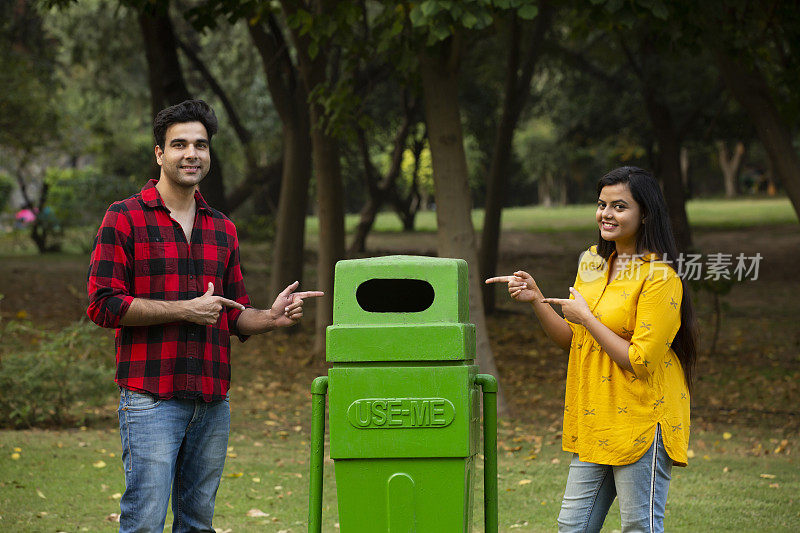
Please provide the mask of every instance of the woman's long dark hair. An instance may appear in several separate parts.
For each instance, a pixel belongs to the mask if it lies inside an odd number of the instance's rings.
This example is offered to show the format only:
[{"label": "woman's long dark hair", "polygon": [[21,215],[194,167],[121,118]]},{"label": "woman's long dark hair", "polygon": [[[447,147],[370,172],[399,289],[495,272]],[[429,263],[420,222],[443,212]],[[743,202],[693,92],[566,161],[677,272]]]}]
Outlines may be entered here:
[{"label": "woman's long dark hair", "polygon": [[[598,197],[603,187],[622,183],[627,184],[633,198],[640,207],[643,222],[638,232],[636,240],[636,253],[653,252],[663,261],[675,270],[674,262],[678,256],[675,242],[664,197],[658,183],[651,173],[638,167],[627,166],[612,170],[600,179],[597,186]],[[681,325],[672,343],[672,347],[681,362],[688,388],[692,390],[697,344],[697,327],[695,314],[689,293],[689,286],[682,278],[683,294],[681,306]],[[598,228],[598,254],[607,260],[616,249],[615,243],[602,238]]]}]

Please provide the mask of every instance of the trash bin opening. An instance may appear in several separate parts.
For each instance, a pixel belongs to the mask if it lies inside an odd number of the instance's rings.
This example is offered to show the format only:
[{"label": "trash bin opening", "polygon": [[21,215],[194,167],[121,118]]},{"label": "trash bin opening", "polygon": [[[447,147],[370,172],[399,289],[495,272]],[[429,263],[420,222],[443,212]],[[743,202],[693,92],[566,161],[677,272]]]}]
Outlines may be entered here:
[{"label": "trash bin opening", "polygon": [[435,295],[434,290],[429,282],[418,279],[370,279],[360,284],[356,292],[356,299],[361,308],[369,312],[420,312],[429,308],[433,302]]}]

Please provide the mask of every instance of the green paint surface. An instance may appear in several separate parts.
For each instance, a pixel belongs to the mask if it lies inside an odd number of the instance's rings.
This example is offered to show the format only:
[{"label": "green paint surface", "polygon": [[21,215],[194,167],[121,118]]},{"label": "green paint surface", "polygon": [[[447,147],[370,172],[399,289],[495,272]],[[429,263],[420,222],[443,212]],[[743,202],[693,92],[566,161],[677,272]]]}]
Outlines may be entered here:
[{"label": "green paint surface", "polygon": [[378,460],[339,460],[335,462],[340,529],[343,533],[354,532],[421,533],[470,532],[472,485],[475,471],[473,457],[465,458],[396,459]]},{"label": "green paint surface", "polygon": [[333,324],[327,331],[327,361],[332,364],[328,376],[330,455],[334,460],[341,532],[433,533],[470,531],[474,461],[480,445],[479,388],[474,384],[478,368],[473,363],[476,352],[475,326],[469,323],[469,304],[467,266],[464,260],[410,256],[392,256],[338,262],[335,270]]}]

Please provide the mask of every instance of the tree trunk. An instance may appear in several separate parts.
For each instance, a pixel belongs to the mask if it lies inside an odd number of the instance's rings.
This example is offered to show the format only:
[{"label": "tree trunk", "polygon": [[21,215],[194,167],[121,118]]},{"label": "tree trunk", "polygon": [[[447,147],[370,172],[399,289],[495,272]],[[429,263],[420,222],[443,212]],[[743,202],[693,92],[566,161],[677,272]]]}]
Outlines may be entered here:
[{"label": "tree trunk", "polygon": [[284,142],[283,153],[284,165],[281,182],[280,196],[276,221],[276,233],[272,253],[272,269],[270,283],[271,294],[275,295],[295,280],[302,281],[304,249],[305,223],[308,207],[308,190],[311,172],[309,157],[311,146],[307,116],[305,121],[295,127],[284,124]]},{"label": "tree trunk", "polygon": [[725,141],[719,141],[717,145],[719,163],[723,176],[726,197],[731,198],[736,197],[738,193],[738,178],[744,158],[745,148],[742,142],[737,142],[733,155],[729,154]]},{"label": "tree trunk", "polygon": [[722,76],[733,95],[749,116],[768,155],[775,173],[787,192],[796,213],[800,218],[800,157],[793,144],[790,130],[781,117],[773,100],[762,73],[755,68],[747,69],[741,62],[718,50],[715,55]]},{"label": "tree trunk", "polygon": [[[480,277],[484,279],[494,276],[496,272],[501,228],[501,217],[507,190],[508,173],[514,134],[520,117],[527,103],[533,71],[540,55],[544,35],[549,27],[552,10],[548,3],[543,3],[539,13],[520,75],[520,64],[521,30],[517,16],[512,17],[509,38],[509,50],[507,62],[505,85],[505,93],[501,118],[497,128],[491,162],[486,181],[487,190],[484,219],[479,253]],[[491,285],[482,285],[482,292],[485,312],[490,315],[495,309],[495,288]]]},{"label": "tree trunk", "polygon": [[[313,169],[317,185],[317,209],[319,221],[319,239],[317,273],[317,289],[325,292],[325,296],[318,299],[316,313],[315,353],[324,354],[326,327],[332,323],[334,270],[336,262],[344,257],[345,245],[343,186],[341,177],[340,152],[337,140],[325,131],[325,109],[320,103],[310,102],[309,107]],[[310,40],[308,35],[301,35],[298,28],[292,28],[291,33],[297,55],[300,74],[307,93],[311,94],[314,89],[328,81],[329,56],[331,52],[327,47],[327,43],[321,43],[318,52],[313,59],[309,53]],[[314,16],[324,18],[332,8],[330,1],[314,1],[311,9]],[[300,7],[295,0],[282,0],[281,4],[287,16],[297,12]]]},{"label": "tree trunk", "polygon": [[[183,77],[177,52],[178,46],[168,12],[168,1],[162,6],[140,10],[138,19],[143,39],[148,68],[148,79],[151,96],[151,104],[153,116],[166,107],[180,103],[191,98]],[[200,188],[205,198],[212,207],[227,213],[221,165],[212,147],[210,171],[203,181]],[[154,160],[152,170],[155,178],[160,174],[160,170]]]},{"label": "tree trunk", "polygon": [[[420,64],[427,125],[431,150],[437,208],[438,248],[440,256],[461,258],[467,260],[469,271],[470,317],[477,330],[477,363],[481,372],[498,376],[492,350],[489,342],[484,313],[475,236],[471,218],[471,201],[458,98],[458,45],[455,37],[438,47],[439,54],[429,50],[420,54]],[[506,411],[508,407],[501,392],[498,401],[498,411]]]},{"label": "tree trunk", "polygon": [[360,212],[360,219],[349,252],[351,256],[358,253],[363,253],[366,248],[366,239],[373,226],[376,217],[383,204],[390,200],[404,225],[408,219],[411,200],[401,198],[396,186],[397,180],[402,170],[402,161],[411,121],[410,111],[406,105],[404,119],[395,138],[391,164],[386,175],[379,179],[378,171],[371,162],[366,134],[363,128],[358,127],[359,147],[364,166],[364,173],[368,198],[367,202]]},{"label": "tree trunk", "polygon": [[682,146],[679,152],[679,156],[681,176],[681,181],[684,191],[690,191],[690,160],[688,147]]},{"label": "tree trunk", "polygon": [[540,177],[537,185],[539,205],[543,207],[551,207],[553,203],[552,199],[553,179],[552,173],[549,171],[544,171]]},{"label": "tree trunk", "polygon": [[313,165],[317,183],[317,194],[319,226],[319,246],[317,270],[318,274],[317,289],[325,292],[325,296],[319,299],[317,306],[315,352],[319,354],[325,354],[325,336],[327,326],[333,323],[333,292],[335,263],[345,256],[344,206],[338,144],[336,140],[323,132],[322,124],[324,111],[320,105],[312,104],[311,115],[312,127]]},{"label": "tree trunk", "polygon": [[304,249],[305,223],[308,204],[308,188],[311,175],[310,155],[311,151],[310,128],[307,103],[307,93],[291,60],[285,40],[276,21],[271,16],[268,20],[270,32],[265,31],[261,24],[248,24],[251,37],[260,54],[272,99],[281,120],[283,128],[283,165],[276,223],[276,233],[272,251],[272,268],[270,282],[270,293],[275,295],[295,280],[302,282]]},{"label": "tree trunk", "polygon": [[661,181],[677,246],[680,253],[691,249],[692,245],[691,233],[685,206],[686,198],[681,169],[680,143],[670,110],[660,102],[649,88],[645,86],[644,93],[646,108],[658,143],[657,162],[657,175]]}]

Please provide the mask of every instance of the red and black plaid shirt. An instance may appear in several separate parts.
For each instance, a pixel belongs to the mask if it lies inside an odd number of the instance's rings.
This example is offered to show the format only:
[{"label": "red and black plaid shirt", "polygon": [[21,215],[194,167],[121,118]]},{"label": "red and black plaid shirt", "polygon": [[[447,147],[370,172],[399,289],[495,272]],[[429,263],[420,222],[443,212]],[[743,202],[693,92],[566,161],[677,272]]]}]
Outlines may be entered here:
[{"label": "red and black plaid shirt", "polygon": [[230,384],[230,334],[238,334],[236,324],[241,311],[225,307],[216,324],[207,326],[184,322],[178,322],[149,326],[120,326],[119,322],[134,298],[174,301],[191,299],[202,295],[212,281],[215,293],[250,307],[240,268],[238,242],[235,225],[223,214],[209,207],[198,191],[195,195],[197,208],[190,244],[180,225],[172,219],[155,185],[158,180],[150,180],[140,193],[110,206],[98,231],[91,257],[87,283],[89,298],[88,315],[98,326],[116,328],[116,382],[120,387],[149,393],[161,398],[201,398],[206,401],[224,399]]}]

